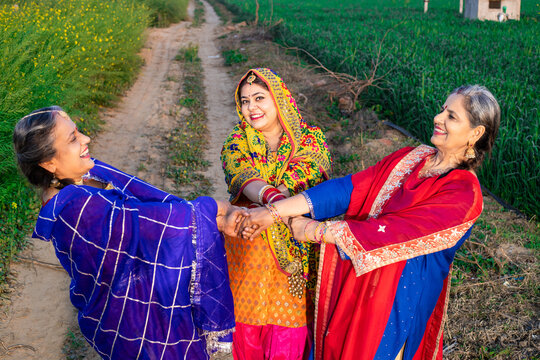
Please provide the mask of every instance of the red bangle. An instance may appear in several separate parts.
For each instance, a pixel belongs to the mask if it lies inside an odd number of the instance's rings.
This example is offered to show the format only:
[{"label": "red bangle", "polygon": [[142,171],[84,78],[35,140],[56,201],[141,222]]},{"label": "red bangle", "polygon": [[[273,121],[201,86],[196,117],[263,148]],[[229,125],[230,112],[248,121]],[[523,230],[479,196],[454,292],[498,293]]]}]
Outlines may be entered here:
[{"label": "red bangle", "polygon": [[268,203],[273,203],[286,198],[282,193],[279,192],[274,194],[268,199]]},{"label": "red bangle", "polygon": [[263,193],[270,189],[274,187],[271,185],[265,184],[267,185],[262,186],[259,191],[258,196],[258,203],[262,205],[263,203]]},{"label": "red bangle", "polygon": [[269,203],[269,199],[273,197],[276,194],[281,193],[274,187],[272,187],[265,191],[262,197],[263,203],[264,204]]}]

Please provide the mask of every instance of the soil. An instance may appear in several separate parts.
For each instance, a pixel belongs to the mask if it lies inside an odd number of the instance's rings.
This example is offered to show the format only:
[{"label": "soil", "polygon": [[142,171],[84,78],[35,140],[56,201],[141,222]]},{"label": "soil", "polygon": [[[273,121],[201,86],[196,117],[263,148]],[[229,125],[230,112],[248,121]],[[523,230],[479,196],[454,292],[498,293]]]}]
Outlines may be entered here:
[{"label": "soil", "polygon": [[207,2],[203,2],[205,9],[205,22],[198,34],[199,54],[204,70],[204,83],[207,105],[207,127],[209,131],[208,147],[206,153],[210,166],[205,175],[212,182],[214,190],[213,196],[218,199],[224,200],[228,199],[228,195],[221,163],[219,156],[224,141],[238,120],[236,113],[233,93],[237,84],[232,79],[224,65],[220,50],[216,44],[216,38],[222,34],[224,30],[220,25],[220,19],[212,7]]},{"label": "soil", "polygon": [[[223,66],[219,51],[214,42],[217,32],[221,31],[219,18],[211,7],[204,1],[206,22],[200,27],[193,29],[188,21],[175,24],[167,28],[154,28],[148,30],[146,42],[140,54],[145,62],[136,81],[114,108],[103,109],[101,116],[105,124],[102,131],[90,146],[91,155],[128,173],[135,174],[142,179],[167,191],[173,191],[173,183],[165,174],[167,162],[167,143],[165,137],[174,127],[183,109],[177,104],[181,93],[183,73],[180,63],[174,59],[180,49],[192,43],[199,45],[199,56],[202,60],[205,75],[204,84],[206,89],[209,138],[206,156],[211,165],[205,174],[214,186],[214,198],[228,199],[219,157],[224,140],[236,120],[233,98],[234,83]],[[63,348],[67,338],[78,339],[76,312],[69,299],[69,277],[63,269],[40,265],[40,262],[59,266],[52,244],[32,239],[28,248],[21,254],[21,258],[32,259],[12,264],[14,281],[11,304],[2,308],[0,327],[0,359],[10,360],[23,359],[56,360],[66,358]],[[86,350],[69,358],[100,359],[96,353]],[[193,15],[193,3],[190,3],[189,13]]]}]

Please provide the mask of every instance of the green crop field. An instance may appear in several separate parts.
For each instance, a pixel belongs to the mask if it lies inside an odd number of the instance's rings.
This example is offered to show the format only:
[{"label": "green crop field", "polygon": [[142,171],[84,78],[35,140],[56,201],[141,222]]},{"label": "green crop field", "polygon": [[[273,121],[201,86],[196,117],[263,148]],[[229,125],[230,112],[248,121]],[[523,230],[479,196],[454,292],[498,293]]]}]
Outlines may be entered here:
[{"label": "green crop field", "polygon": [[[390,30],[382,45],[382,53],[385,58],[377,73],[386,75],[385,90],[370,89],[364,98],[364,102],[381,104],[385,110],[384,115],[407,129],[428,144],[432,131],[432,120],[451,90],[463,84],[481,84],[491,90],[499,101],[502,111],[502,123],[497,143],[492,158],[487,160],[479,173],[482,184],[505,200],[526,213],[540,215],[538,192],[540,186],[540,151],[539,146],[540,110],[540,5],[532,0],[522,0],[521,5],[521,20],[503,23],[465,19],[458,11],[459,0],[430,1],[428,14],[423,14],[423,1],[397,0],[305,0],[299,1],[259,0],[259,23],[273,24],[282,19],[278,26],[273,27],[275,38],[279,43],[307,50],[333,71],[345,72],[360,76],[369,71],[377,49],[386,31]],[[255,0],[220,0],[234,12],[251,21],[255,18]]]}]

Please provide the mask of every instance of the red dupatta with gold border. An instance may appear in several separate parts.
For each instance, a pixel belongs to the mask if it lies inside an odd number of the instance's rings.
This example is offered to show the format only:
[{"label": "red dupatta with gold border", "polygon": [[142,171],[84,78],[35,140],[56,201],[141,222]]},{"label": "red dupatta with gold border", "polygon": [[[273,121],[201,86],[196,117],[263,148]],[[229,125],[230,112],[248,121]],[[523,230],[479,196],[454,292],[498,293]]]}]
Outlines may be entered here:
[{"label": "red dupatta with gold border", "polygon": [[[315,359],[331,358],[337,354],[325,356],[325,351],[331,344],[325,344],[334,312],[353,312],[338,306],[357,306],[365,300],[354,300],[354,295],[348,295],[353,301],[345,302],[343,291],[348,291],[342,282],[365,282],[367,287],[356,287],[367,291],[357,296],[368,296],[370,286],[378,286],[386,298],[393,296],[399,277],[395,278],[407,259],[433,253],[453,247],[471,227],[482,211],[481,191],[476,177],[471,172],[460,170],[452,171],[441,181],[437,177],[422,179],[418,178],[418,172],[428,157],[437,151],[433,148],[423,145],[413,149],[407,148],[398,151],[364,172],[353,175],[353,192],[350,205],[346,215],[347,220],[333,223],[331,227],[340,249],[348,255],[351,260],[342,261],[335,245],[325,245],[321,247],[317,293],[317,306],[315,322]],[[445,312],[447,289],[443,289],[436,311],[438,318],[434,320],[437,333],[421,343],[432,342],[428,345],[436,354],[440,349],[434,343],[442,338],[442,322]],[[380,329],[365,329],[367,334],[384,331],[384,316],[388,315],[392,301],[391,297],[387,302],[384,314],[372,314],[381,317]],[[458,204],[465,193],[469,202],[452,215],[452,191],[456,192],[454,201]],[[438,220],[430,221],[430,213],[448,215]],[[384,282],[384,276],[394,276],[389,285]],[[375,344],[367,353],[371,356],[377,351]],[[410,199],[410,194],[419,195],[418,199]],[[350,333],[342,334],[340,342]],[[366,311],[372,311],[368,301]],[[374,342],[381,340],[375,336]],[[357,358],[365,358],[356,353]]]}]

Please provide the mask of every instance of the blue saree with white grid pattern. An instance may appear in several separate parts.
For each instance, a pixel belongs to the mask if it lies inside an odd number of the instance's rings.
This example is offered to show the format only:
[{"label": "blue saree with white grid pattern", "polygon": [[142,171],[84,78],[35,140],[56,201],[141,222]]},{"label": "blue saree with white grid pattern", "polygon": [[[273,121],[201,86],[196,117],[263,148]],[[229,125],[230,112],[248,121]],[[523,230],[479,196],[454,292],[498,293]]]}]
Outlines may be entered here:
[{"label": "blue saree with white grid pattern", "polygon": [[60,262],[71,278],[70,295],[72,303],[78,310],[78,318],[81,331],[92,347],[105,359],[208,359],[210,353],[230,350],[234,325],[233,299],[231,294],[223,238],[216,225],[217,204],[212,198],[202,197],[190,202],[171,195],[95,159],[96,165],[87,176],[114,185],[114,190],[104,190],[87,186],[70,185],[63,189],[41,209],[33,237],[52,242]]}]

